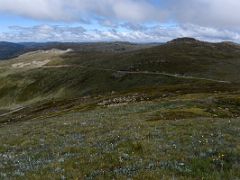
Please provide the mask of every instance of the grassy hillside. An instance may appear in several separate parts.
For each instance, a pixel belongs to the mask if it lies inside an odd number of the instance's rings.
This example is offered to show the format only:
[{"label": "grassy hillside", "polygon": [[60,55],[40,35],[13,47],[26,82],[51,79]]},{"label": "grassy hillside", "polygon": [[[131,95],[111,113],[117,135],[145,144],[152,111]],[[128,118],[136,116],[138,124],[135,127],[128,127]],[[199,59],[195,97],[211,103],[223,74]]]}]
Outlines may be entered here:
[{"label": "grassy hillside", "polygon": [[227,43],[209,43],[185,38],[175,40],[159,46],[149,46],[133,49],[129,47],[122,51],[88,49],[60,50],[40,50],[24,54],[16,58],[0,63],[0,179],[151,179],[239,179],[240,157],[240,120],[240,92],[239,87],[240,49],[238,45]]},{"label": "grassy hillside", "polygon": [[122,53],[121,55],[111,54],[80,54],[76,51],[66,55],[66,59],[64,63],[80,64],[81,65],[90,66],[119,69],[122,70],[146,71],[157,72],[164,72],[181,74],[186,75],[194,75],[204,77],[228,80],[235,82],[239,82],[238,70],[240,66],[240,46],[226,43],[215,43],[217,44],[202,42],[174,42],[174,41],[163,45],[137,51]]},{"label": "grassy hillside", "polygon": [[[31,179],[57,179],[61,178],[100,179],[124,179],[128,178],[139,179],[160,179],[164,178],[193,179],[235,179],[240,177],[239,170],[240,164],[239,143],[240,111],[239,107],[240,101],[239,90],[221,90],[217,86],[212,89],[198,88],[193,88],[188,85],[143,89],[136,89],[130,92],[100,96],[93,96],[64,100],[45,100],[25,107],[14,112],[10,112],[0,118],[0,155],[0,159],[3,164],[0,168],[0,177],[5,177]],[[214,88],[219,91],[213,92]]]},{"label": "grassy hillside", "polygon": [[[161,86],[186,83],[191,83],[204,85],[218,82],[222,86],[230,87],[238,84],[240,79],[238,71],[240,68],[240,50],[239,46],[224,43],[214,44],[196,41],[178,42],[173,41],[163,45],[132,51],[117,52],[82,51],[82,49],[71,51],[59,51],[55,50],[45,51],[37,51],[33,53],[28,53],[12,60],[0,64],[0,76],[0,105],[19,104],[44,98],[70,98],[89,95],[109,93],[113,91],[120,92],[136,88],[147,87]],[[221,80],[229,83],[221,83]]]}]

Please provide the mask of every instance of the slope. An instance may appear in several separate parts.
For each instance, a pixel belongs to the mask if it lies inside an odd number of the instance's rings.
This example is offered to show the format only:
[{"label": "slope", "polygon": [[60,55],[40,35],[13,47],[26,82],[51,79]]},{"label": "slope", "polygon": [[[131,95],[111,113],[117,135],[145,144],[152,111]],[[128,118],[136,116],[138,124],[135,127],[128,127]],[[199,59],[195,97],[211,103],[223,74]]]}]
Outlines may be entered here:
[{"label": "slope", "polygon": [[196,41],[187,41],[175,40],[166,44],[139,50],[119,52],[107,52],[74,50],[62,51],[58,50],[44,51],[38,51],[34,53],[29,53],[9,61],[1,63],[0,86],[0,104],[4,105],[18,104],[40,100],[43,98],[70,98],[89,95],[109,93],[113,91],[119,92],[126,91],[131,91],[131,89],[161,86],[188,84],[195,86],[209,86],[213,85],[223,89],[228,88],[237,88],[240,80],[238,71],[240,67],[240,50],[239,46],[226,43],[215,44],[211,43]]},{"label": "slope", "polygon": [[84,51],[80,49],[70,50],[44,50],[31,52],[10,60],[1,63],[0,76],[0,144],[0,179],[174,179],[239,179],[240,157],[240,97],[238,73],[233,69],[239,66],[239,49],[237,45],[226,43],[214,44],[186,38],[176,40],[160,46],[121,52]]}]

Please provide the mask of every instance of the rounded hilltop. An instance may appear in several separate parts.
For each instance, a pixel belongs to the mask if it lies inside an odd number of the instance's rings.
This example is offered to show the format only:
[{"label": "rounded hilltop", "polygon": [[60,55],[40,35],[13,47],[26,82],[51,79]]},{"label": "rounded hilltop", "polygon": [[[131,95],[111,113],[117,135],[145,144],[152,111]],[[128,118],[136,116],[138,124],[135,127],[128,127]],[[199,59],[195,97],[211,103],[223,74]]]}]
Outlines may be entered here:
[{"label": "rounded hilltop", "polygon": [[200,41],[194,38],[188,37],[184,37],[182,38],[177,38],[170,41],[167,43],[195,43],[200,42]]}]

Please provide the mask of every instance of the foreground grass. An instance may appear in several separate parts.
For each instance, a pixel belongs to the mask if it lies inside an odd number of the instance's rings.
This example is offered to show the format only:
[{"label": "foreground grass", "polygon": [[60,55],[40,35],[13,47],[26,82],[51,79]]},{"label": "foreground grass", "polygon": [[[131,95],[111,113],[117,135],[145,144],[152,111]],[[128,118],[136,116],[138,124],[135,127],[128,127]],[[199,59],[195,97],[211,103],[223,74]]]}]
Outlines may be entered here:
[{"label": "foreground grass", "polygon": [[178,95],[170,97],[155,98],[133,94],[111,98],[99,98],[95,101],[91,101],[91,105],[84,103],[87,107],[84,111],[83,105],[76,104],[72,105],[69,111],[63,113],[55,112],[58,116],[47,116],[47,110],[38,118],[32,118],[3,125],[0,129],[0,179],[16,178],[21,179],[89,179],[124,179],[128,178],[141,179],[238,179],[240,175],[239,171],[240,165],[240,121],[238,113],[238,95],[215,94],[190,94]]}]

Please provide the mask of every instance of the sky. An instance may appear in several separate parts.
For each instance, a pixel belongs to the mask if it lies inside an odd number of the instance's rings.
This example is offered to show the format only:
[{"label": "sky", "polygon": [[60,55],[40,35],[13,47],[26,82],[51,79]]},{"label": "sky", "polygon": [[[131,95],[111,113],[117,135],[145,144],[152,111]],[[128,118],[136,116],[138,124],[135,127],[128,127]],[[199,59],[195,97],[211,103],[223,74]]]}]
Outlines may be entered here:
[{"label": "sky", "polygon": [[25,42],[36,42],[57,41],[80,42],[113,41],[126,41],[143,43],[148,42],[165,42],[175,38],[184,37],[191,37],[206,41],[216,42],[223,41],[232,41],[240,43],[240,0],[0,0],[0,41]]}]

